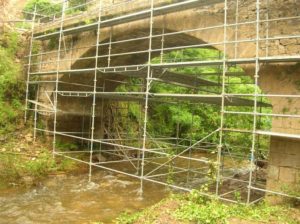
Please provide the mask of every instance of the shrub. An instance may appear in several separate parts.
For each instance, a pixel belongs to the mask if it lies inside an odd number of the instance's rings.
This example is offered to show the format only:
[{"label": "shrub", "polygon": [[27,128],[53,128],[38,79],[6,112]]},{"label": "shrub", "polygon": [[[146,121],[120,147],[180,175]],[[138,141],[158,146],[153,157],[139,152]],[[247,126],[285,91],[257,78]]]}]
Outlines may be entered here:
[{"label": "shrub", "polygon": [[17,61],[17,50],[19,46],[19,39],[17,33],[12,32],[8,33],[4,33],[0,38],[0,95],[0,132],[5,132],[12,129],[13,125],[21,111],[23,96],[24,96],[25,84],[19,78],[21,71],[20,65]]},{"label": "shrub", "polygon": [[[31,0],[25,5],[24,10],[26,12],[34,12],[35,7],[36,5],[37,13],[44,15],[50,15],[57,14],[57,16],[59,16],[61,11],[62,11],[62,5],[60,4],[55,4],[48,0]],[[27,15],[26,15],[27,18],[33,16]]]},{"label": "shrub", "polygon": [[75,9],[70,10],[75,12],[80,11],[85,11],[87,8],[88,7],[84,4],[86,4],[86,0],[69,0],[69,4],[68,6],[73,8]]}]

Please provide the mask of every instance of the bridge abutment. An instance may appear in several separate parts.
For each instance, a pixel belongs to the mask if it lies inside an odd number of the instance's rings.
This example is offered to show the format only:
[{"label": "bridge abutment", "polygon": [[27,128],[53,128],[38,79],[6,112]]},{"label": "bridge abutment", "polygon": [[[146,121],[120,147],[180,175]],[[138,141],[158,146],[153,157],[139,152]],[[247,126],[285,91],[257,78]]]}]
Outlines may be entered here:
[{"label": "bridge abutment", "polygon": [[[300,179],[300,141],[299,137],[300,131],[300,119],[299,115],[300,109],[300,101],[299,97],[300,92],[299,85],[299,80],[300,68],[299,64],[293,63],[295,64],[281,64],[263,67],[261,73],[261,81],[260,86],[263,91],[271,96],[269,99],[272,105],[272,113],[280,116],[272,117],[272,129],[273,135],[270,136],[270,147],[268,159],[267,180],[266,190],[282,192],[284,194],[290,194],[299,191]],[[282,203],[283,198],[268,194],[268,201],[275,203]],[[294,52],[294,47],[292,52],[287,52],[288,54]]]},{"label": "bridge abutment", "polygon": [[268,172],[267,187],[269,190],[278,191],[293,191],[293,188],[297,187],[297,184],[299,184],[300,178],[300,152],[299,154],[300,146],[300,140],[278,137],[271,137],[270,151]]}]

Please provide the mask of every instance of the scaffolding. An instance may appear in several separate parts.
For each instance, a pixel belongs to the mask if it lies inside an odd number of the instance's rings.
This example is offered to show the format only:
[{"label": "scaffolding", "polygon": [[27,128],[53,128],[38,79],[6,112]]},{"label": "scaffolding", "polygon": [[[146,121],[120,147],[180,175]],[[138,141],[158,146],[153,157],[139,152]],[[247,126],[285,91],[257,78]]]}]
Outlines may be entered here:
[{"label": "scaffolding", "polygon": [[[259,144],[262,138],[268,141],[272,136],[285,138],[300,139],[300,135],[260,129],[262,117],[270,119],[300,119],[300,114],[270,113],[271,104],[264,99],[280,98],[284,100],[300,98],[298,94],[269,94],[259,91],[261,65],[280,63],[298,63],[300,59],[299,54],[271,54],[272,45],[280,40],[300,40],[300,32],[295,34],[285,33],[279,35],[270,31],[270,27],[283,22],[300,21],[300,15],[291,15],[284,17],[274,17],[268,0],[257,0],[249,1],[255,8],[253,15],[246,19],[241,15],[245,2],[238,0],[216,0],[212,1],[194,0],[176,1],[156,0],[106,1],[97,0],[74,6],[67,1],[58,3],[61,12],[50,15],[43,15],[43,11],[35,10],[33,14],[32,33],[27,69],[26,111],[25,121],[30,111],[34,114],[34,140],[39,132],[53,137],[53,156],[61,156],[89,165],[89,180],[92,181],[92,167],[99,168],[139,179],[142,193],[144,182],[147,181],[171,187],[178,190],[189,191],[205,186],[207,190],[200,193],[231,202],[255,203],[264,198],[265,194],[271,194],[294,197],[285,192],[269,190],[266,186],[266,181],[259,179],[258,155],[264,150]],[[180,120],[173,136],[154,136],[148,132],[151,108],[161,104],[174,105],[189,105],[193,112],[190,120],[193,131],[190,136],[196,135],[195,120],[197,106],[209,104],[219,108],[219,124],[203,136],[196,138],[180,136]],[[210,26],[200,26],[176,31],[168,29],[166,15],[196,9],[211,8],[221,9],[223,20]],[[146,20],[149,30],[119,38],[114,35],[119,26]],[[188,58],[184,56],[184,49],[202,49],[204,48],[220,49],[220,54],[213,58]],[[138,108],[139,114],[136,120],[135,134],[129,133],[131,127],[127,127],[127,134],[119,125],[123,118],[129,120],[130,109],[132,105]],[[216,42],[206,43],[186,37],[198,33],[214,32],[220,36]],[[67,139],[82,143],[82,148],[78,150],[60,150],[58,139]],[[187,93],[173,91],[165,92],[154,92],[153,87],[159,83],[191,90]],[[242,137],[251,139],[251,147],[226,142],[233,132],[238,139]],[[239,67],[252,67],[252,77],[245,82],[237,83],[230,82],[232,77],[249,77]],[[94,35],[96,42],[77,47],[76,42],[81,34]],[[231,92],[231,85],[252,85],[251,92]],[[200,72],[196,75],[185,74],[183,70],[214,67],[214,72]],[[33,52],[34,43],[53,44],[55,49],[46,51],[42,46],[39,52]],[[251,121],[251,128],[246,129],[239,121],[243,117]],[[241,54],[244,44],[253,46],[250,53],[245,56]],[[167,43],[173,38],[188,38],[182,43]],[[243,26],[252,31],[247,39],[242,34]],[[234,117],[236,124],[228,128],[227,119]],[[178,52],[180,58],[168,58],[169,52]],[[35,95],[29,92],[32,86],[37,86]],[[74,130],[67,130],[69,118]],[[130,86],[122,90],[118,86]],[[74,110],[71,102],[78,105]],[[78,57],[77,52],[86,53]],[[44,121],[44,125],[39,124],[39,120]]]}]

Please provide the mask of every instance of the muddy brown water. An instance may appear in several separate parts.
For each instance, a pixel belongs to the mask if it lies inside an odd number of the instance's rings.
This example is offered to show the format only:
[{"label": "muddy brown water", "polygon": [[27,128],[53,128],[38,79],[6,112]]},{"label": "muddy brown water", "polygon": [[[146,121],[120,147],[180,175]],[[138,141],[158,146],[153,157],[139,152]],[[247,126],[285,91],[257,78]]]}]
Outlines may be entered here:
[{"label": "muddy brown water", "polygon": [[[144,183],[144,192],[142,198],[139,193],[140,187],[140,180],[123,175],[95,169],[92,178],[92,182],[89,183],[87,174],[73,175],[65,176],[65,175],[50,177],[35,187],[28,189],[17,187],[11,188],[7,190],[0,191],[0,224],[62,224],[90,224],[94,222],[112,223],[118,216],[124,212],[130,213],[139,211],[158,202],[167,196],[170,192],[170,188],[146,181]],[[174,175],[173,180],[184,187],[198,188],[203,181],[203,175],[192,175],[188,186],[185,186],[186,177],[187,173],[179,173],[178,175]],[[124,170],[129,173],[134,172],[133,168],[129,164],[120,166],[115,164],[111,168]],[[187,168],[187,161],[180,159],[174,159],[174,165],[184,168]],[[232,170],[228,168],[229,173],[241,172],[240,168],[246,166],[240,163]],[[190,164],[191,168],[202,168],[203,164],[193,161]],[[208,154],[199,153],[192,155],[196,158],[207,158]],[[145,173],[150,171],[157,165],[147,164],[145,167]],[[166,182],[169,176],[162,176],[161,181]],[[159,171],[168,172],[168,166]],[[165,159],[159,162],[164,162]]]},{"label": "muddy brown water", "polygon": [[57,224],[65,223],[79,224],[96,222],[111,223],[123,212],[135,212],[152,205],[164,198],[168,193],[168,189],[162,186],[147,182],[145,184],[143,197],[140,197],[138,193],[140,183],[137,179],[129,178],[125,176],[112,173],[105,171],[98,171],[93,174],[93,181],[89,183],[86,175],[66,176],[59,176],[50,178],[44,181],[37,187],[26,189],[17,187],[0,192],[0,224],[41,224],[46,223]]}]

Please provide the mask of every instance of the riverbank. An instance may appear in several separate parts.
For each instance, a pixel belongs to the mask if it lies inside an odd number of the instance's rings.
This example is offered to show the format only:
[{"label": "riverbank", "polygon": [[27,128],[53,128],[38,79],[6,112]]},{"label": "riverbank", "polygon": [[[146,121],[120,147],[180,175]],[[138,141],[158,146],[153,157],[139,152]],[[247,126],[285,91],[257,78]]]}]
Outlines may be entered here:
[{"label": "riverbank", "polygon": [[0,148],[0,189],[6,188],[11,186],[24,185],[29,187],[38,183],[49,175],[55,175],[61,173],[71,173],[76,172],[81,168],[74,161],[61,158],[53,159],[51,151],[50,152],[51,147],[47,141],[34,141],[31,133],[22,126],[15,130],[15,131],[2,136]]},{"label": "riverbank", "polygon": [[172,195],[153,206],[140,212],[131,214],[125,213],[116,219],[116,224],[153,224],[151,223],[159,224],[182,224],[195,223],[224,224],[228,223],[233,224],[262,224],[266,223],[271,224],[300,224],[300,207],[294,207],[286,205],[270,205],[264,202],[251,206],[246,206],[239,204],[229,204],[216,200],[209,199],[198,194],[196,190],[189,194],[178,194]]},{"label": "riverbank", "polygon": [[69,160],[59,158],[55,161],[52,157],[51,150],[52,146],[51,141],[47,141],[45,137],[39,135],[39,139],[35,142],[33,138],[32,124],[33,116],[30,116],[26,125],[24,123],[24,114],[25,92],[26,88],[25,81],[25,76],[23,71],[24,65],[23,59],[26,51],[26,45],[28,36],[24,33],[18,33],[12,28],[7,28],[4,32],[0,34],[0,121],[0,189],[6,188],[11,186],[20,185],[32,186],[48,175],[59,172],[69,172],[77,169],[75,163]]}]

